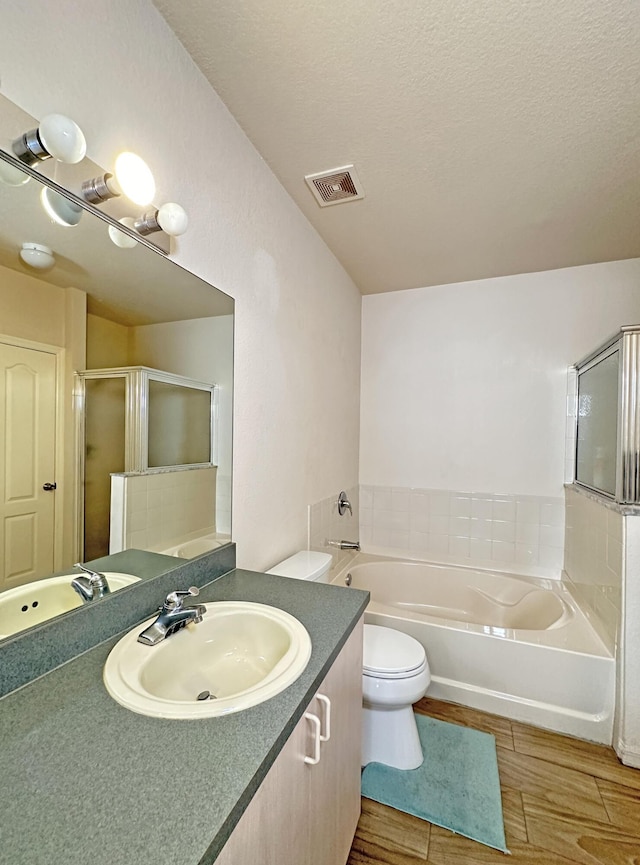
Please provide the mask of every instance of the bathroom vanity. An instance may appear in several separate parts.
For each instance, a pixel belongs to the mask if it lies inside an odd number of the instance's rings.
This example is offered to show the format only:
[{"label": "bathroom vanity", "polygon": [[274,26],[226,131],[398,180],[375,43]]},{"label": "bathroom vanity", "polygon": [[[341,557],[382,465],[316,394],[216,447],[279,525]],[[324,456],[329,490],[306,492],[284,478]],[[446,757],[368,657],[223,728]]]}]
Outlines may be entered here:
[{"label": "bathroom vanity", "polygon": [[[235,570],[202,587],[199,601],[246,600],[282,608],[301,621],[311,636],[312,654],[305,671],[288,689],[260,705],[225,717],[186,721],[146,717],[122,708],[106,692],[102,679],[103,664],[119,637],[110,639],[0,700],[0,734],[4,746],[0,807],[4,817],[0,831],[0,861],[20,865],[43,865],[61,861],[68,865],[113,865],[153,860],[158,865],[198,865],[247,863],[334,863],[345,862],[359,813],[361,654],[361,624],[368,593]],[[307,711],[317,716],[321,735],[331,737],[315,752],[316,724],[305,717]],[[331,699],[330,731],[325,705],[318,693]],[[319,758],[315,766],[304,760]]]}]

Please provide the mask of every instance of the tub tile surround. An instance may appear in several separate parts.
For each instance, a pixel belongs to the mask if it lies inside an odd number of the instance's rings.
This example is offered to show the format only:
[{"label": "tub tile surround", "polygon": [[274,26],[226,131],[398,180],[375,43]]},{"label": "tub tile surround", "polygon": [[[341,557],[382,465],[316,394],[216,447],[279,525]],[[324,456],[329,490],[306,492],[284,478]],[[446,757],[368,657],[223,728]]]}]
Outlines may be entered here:
[{"label": "tub tile surround", "polygon": [[216,489],[216,467],[207,467],[153,472],[142,474],[125,473],[112,476],[111,535],[110,552],[133,548],[161,551],[188,537],[194,537],[216,531],[216,499],[212,492]]},{"label": "tub tile surround", "polygon": [[347,511],[341,516],[338,512],[337,503],[339,490],[334,495],[308,506],[308,549],[331,554],[333,558],[332,568],[336,568],[347,562],[352,554],[348,551],[343,551],[336,547],[332,547],[326,542],[330,539],[335,540],[363,541],[360,535],[359,504],[360,492],[359,487],[355,486],[345,490],[352,507],[353,515]]},{"label": "tub tile surround", "polygon": [[565,576],[574,595],[591,616],[593,623],[611,652],[615,654],[619,638],[622,613],[623,557],[624,515],[594,494],[588,494],[575,485],[566,488]]},{"label": "tub tile surround", "polygon": [[529,576],[559,579],[562,571],[564,548],[564,500],[559,498],[476,492],[360,485],[360,540],[364,550],[377,554],[422,559],[433,559],[443,562],[514,571]]}]

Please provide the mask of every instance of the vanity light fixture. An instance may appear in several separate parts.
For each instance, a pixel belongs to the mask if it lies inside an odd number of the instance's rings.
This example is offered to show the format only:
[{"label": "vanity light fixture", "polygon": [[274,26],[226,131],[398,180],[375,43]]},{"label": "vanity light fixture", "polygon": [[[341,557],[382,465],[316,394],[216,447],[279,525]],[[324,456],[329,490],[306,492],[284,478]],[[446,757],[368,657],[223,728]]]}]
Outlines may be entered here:
[{"label": "vanity light fixture", "polygon": [[141,216],[136,219],[134,225],[135,230],[143,236],[162,230],[170,236],[181,236],[188,228],[188,217],[185,211],[178,203],[168,202],[157,209]]},{"label": "vanity light fixture", "polygon": [[86,153],[86,141],[81,129],[74,121],[64,115],[56,114],[51,114],[44,117],[37,128],[28,131],[13,142],[12,149],[17,158],[28,166],[35,166],[40,162],[52,157],[64,163],[78,163],[83,159]]},{"label": "vanity light fixture", "polygon": [[51,268],[55,263],[55,259],[52,250],[48,247],[44,245],[32,242],[24,242],[20,252],[20,257],[24,263],[33,268],[41,270],[45,270]]},{"label": "vanity light fixture", "polygon": [[[133,248],[139,245],[136,240],[127,234],[110,225],[108,228],[108,233],[111,240],[114,244],[120,248],[126,249]],[[118,221],[129,229],[134,229],[134,219],[130,217],[124,217]]]},{"label": "vanity light fixture", "polygon": [[80,221],[83,211],[81,207],[57,192],[47,187],[43,187],[40,195],[42,206],[51,219],[61,226],[70,227],[76,226]]}]

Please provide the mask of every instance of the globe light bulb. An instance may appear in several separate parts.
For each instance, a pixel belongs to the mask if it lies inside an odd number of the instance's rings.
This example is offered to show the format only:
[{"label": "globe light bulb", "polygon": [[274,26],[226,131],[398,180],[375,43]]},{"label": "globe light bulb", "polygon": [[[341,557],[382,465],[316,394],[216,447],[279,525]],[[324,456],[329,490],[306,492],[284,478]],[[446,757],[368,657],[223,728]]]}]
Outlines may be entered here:
[{"label": "globe light bulb", "polygon": [[[109,237],[114,244],[120,248],[126,249],[138,246],[138,242],[133,238],[109,224],[108,231]],[[130,217],[126,217],[119,220],[119,222],[129,228],[134,229],[134,219]]]},{"label": "globe light bulb", "polygon": [[136,204],[144,206],[151,203],[155,195],[155,183],[152,172],[142,158],[131,152],[123,152],[117,158],[115,164],[115,174],[117,182],[124,195]]},{"label": "globe light bulb", "polygon": [[80,206],[71,201],[64,196],[45,186],[41,192],[41,202],[44,209],[51,219],[61,226],[68,227],[73,227],[78,225],[82,216],[83,210]]},{"label": "globe light bulb", "polygon": [[38,129],[39,138],[47,152],[54,158],[62,162],[74,164],[80,162],[86,154],[86,141],[81,129],[72,119],[60,114],[51,114],[43,118]]},{"label": "globe light bulb", "polygon": [[161,228],[170,236],[180,236],[186,232],[188,225],[188,217],[184,209],[178,204],[174,202],[168,202],[159,208],[156,218]]}]

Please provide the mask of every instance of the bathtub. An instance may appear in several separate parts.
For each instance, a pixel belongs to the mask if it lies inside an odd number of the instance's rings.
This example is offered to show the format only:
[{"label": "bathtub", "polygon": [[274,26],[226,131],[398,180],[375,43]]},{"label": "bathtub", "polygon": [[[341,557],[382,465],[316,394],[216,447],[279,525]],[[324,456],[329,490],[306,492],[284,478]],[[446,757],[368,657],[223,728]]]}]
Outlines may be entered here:
[{"label": "bathtub", "polygon": [[400,630],[419,640],[426,650],[432,675],[428,696],[455,702],[570,735],[609,745],[612,741],[615,694],[615,660],[561,580],[543,580],[452,565],[401,560],[359,553],[333,577],[332,583],[369,590],[371,598],[364,620]]},{"label": "bathtub", "polygon": [[186,540],[170,547],[159,551],[164,554],[185,559],[193,558],[212,551],[229,542],[228,539],[220,539],[215,534],[210,534]]}]

